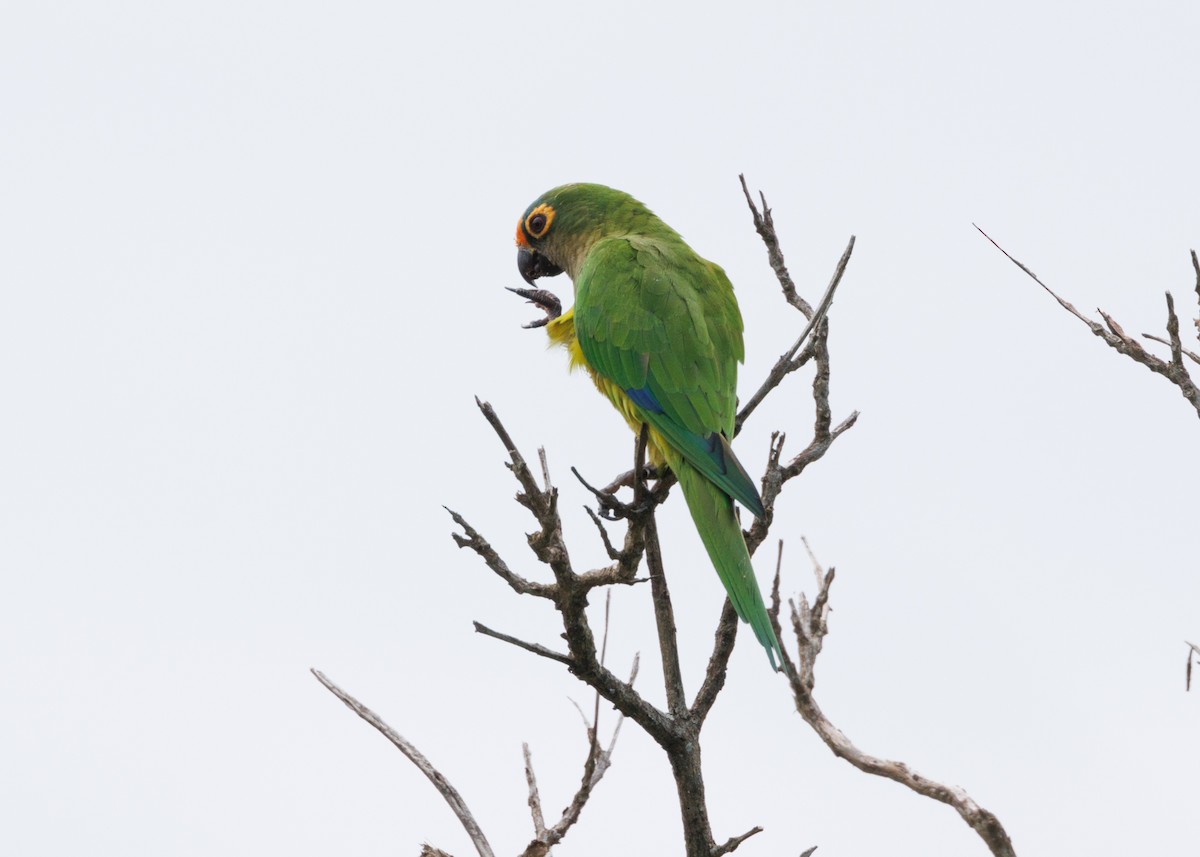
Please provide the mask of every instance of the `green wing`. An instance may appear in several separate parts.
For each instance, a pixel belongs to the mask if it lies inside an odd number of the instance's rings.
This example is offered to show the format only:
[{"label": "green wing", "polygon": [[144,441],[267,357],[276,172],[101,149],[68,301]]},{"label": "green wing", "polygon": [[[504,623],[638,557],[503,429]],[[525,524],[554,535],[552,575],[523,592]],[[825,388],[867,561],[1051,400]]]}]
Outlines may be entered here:
[{"label": "green wing", "polygon": [[704,476],[759,517],[764,513],[758,490],[728,445],[735,423],[737,365],[744,357],[741,317],[728,279],[720,268],[700,258],[678,238],[625,237],[605,239],[594,246],[576,280],[575,331],[585,358],[594,370],[622,388],[637,407],[639,414]]}]

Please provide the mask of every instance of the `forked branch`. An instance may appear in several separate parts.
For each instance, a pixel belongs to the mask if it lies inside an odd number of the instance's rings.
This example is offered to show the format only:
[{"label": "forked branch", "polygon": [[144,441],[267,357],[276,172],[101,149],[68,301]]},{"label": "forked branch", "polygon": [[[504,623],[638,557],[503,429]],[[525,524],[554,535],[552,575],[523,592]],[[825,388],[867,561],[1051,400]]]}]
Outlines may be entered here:
[{"label": "forked branch", "polygon": [[[1079,312],[1075,307],[1052,290],[1025,265],[1010,254],[985,232],[976,225],[977,230],[1002,253],[1046,291],[1068,312],[1082,322],[1111,348],[1168,380],[1175,385],[1200,416],[1200,392],[1183,361],[1184,356],[1200,365],[1200,355],[1184,347],[1181,339],[1179,322],[1172,293],[1166,292],[1167,319],[1166,324],[1167,338],[1143,333],[1142,338],[1167,345],[1170,352],[1169,359],[1165,360],[1147,351],[1143,345],[1130,335],[1109,315],[1101,310],[1096,310],[1104,321],[1103,325]],[[1193,249],[1191,259],[1196,275],[1195,289],[1200,303],[1200,259]],[[1200,339],[1200,315],[1197,316],[1195,327]]]},{"label": "forked branch", "polygon": [[[763,400],[789,374],[807,363],[814,356],[824,356],[826,382],[828,378],[828,326],[825,320],[835,293],[843,277],[855,244],[855,236],[851,236],[843,253],[836,266],[830,282],[815,310],[798,292],[785,263],[779,240],[775,230],[772,213],[763,193],[759,194],[762,205],[761,213],[756,206],[742,174],[738,176],[756,229],[767,249],[769,263],[781,286],[785,300],[802,313],[808,322],[794,344],[778,358],[765,380],[738,413],[735,434]],[[812,344],[801,354],[800,349],[815,331]],[[826,388],[825,404],[828,405]]]},{"label": "forked branch", "polygon": [[[545,857],[579,818],[593,791],[609,768],[623,719],[618,719],[606,748],[598,740],[599,708],[597,703],[591,723],[586,724],[588,747],[581,784],[559,820],[551,827],[546,826],[528,744],[523,744],[526,777],[529,788],[528,799],[536,836],[521,853],[520,857]],[[494,857],[494,853],[485,835],[461,795],[442,773],[410,742],[396,732],[376,714],[317,670],[313,669],[312,673],[327,689],[398,748],[430,781],[447,802],[467,833],[480,857]],[[426,844],[422,848],[421,857],[452,857],[445,852]],[[535,651],[539,648],[491,631],[491,634]],[[630,687],[636,679],[639,661],[635,655],[629,681]],[[605,639],[608,631],[608,612],[606,608],[605,623]]]},{"label": "forked branch", "polygon": [[[608,770],[624,718],[619,715],[607,748],[601,744],[598,736],[599,722],[598,694],[590,723],[585,720],[588,749],[580,785],[568,806],[563,811],[561,818],[551,828],[545,825],[543,809],[528,744],[523,744],[526,778],[529,789],[528,801],[535,830],[535,836],[520,857],[544,857],[554,845],[558,844],[579,818],[594,789]],[[629,680],[631,687],[635,681],[639,667],[639,658],[635,656]],[[605,639],[608,631],[608,606],[606,603],[605,620]]]},{"label": "forked branch", "polygon": [[[918,774],[903,762],[878,758],[862,751],[824,715],[814,696],[815,666],[828,630],[829,591],[836,575],[833,568],[823,569],[813,557],[813,566],[817,582],[817,591],[811,606],[804,594],[790,603],[791,623],[797,646],[797,660],[793,660],[788,649],[784,646],[785,671],[788,677],[797,711],[834,754],[866,773],[894,780],[921,795],[950,805],[982,839],[995,857],[1016,857],[1009,836],[995,815],[977,804],[963,789],[942,784]],[[782,547],[780,542],[779,558],[773,583],[769,613],[776,633],[782,642],[780,586]]]},{"label": "forked branch", "polygon": [[[494,852],[476,820],[459,793],[416,747],[397,733],[376,714],[334,683],[318,670],[312,668],[313,675],[332,693],[360,717],[382,734],[408,758],[430,781],[447,802],[469,836],[480,857],[494,857]],[[443,853],[426,845],[422,853],[439,855]]]}]

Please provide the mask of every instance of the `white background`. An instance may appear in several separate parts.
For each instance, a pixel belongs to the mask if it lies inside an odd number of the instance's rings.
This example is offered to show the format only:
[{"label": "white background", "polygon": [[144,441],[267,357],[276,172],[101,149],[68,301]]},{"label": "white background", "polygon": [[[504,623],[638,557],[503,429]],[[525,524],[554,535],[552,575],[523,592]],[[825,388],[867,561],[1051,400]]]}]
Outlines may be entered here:
[{"label": "white background", "polygon": [[[800,328],[782,302],[736,185],[738,171],[769,195],[792,272],[809,298],[818,297],[851,232],[860,242],[831,317],[834,420],[861,409],[860,423],[785,493],[778,510],[788,589],[812,585],[800,535],[839,573],[817,690],[824,709],[863,748],[964,788],[1005,822],[1020,854],[1195,855],[1200,692],[1183,693],[1184,639],[1200,637],[1196,539],[1197,417],[1173,386],[1107,349],[972,229],[978,223],[1084,311],[1103,306],[1132,332],[1163,333],[1165,289],[1174,290],[1186,327],[1197,311],[1188,249],[1200,245],[1198,6],[1191,3],[1013,3],[594,4],[54,3],[7,9],[0,27],[0,675],[0,849],[11,855],[416,854],[425,839],[462,857],[472,849],[441,798],[406,760],[316,683],[307,668],[322,669],[420,746],[462,791],[501,855],[517,853],[530,837],[519,745],[531,742],[551,816],[574,792],[586,744],[571,698],[589,707],[590,695],[558,666],[472,633],[471,619],[550,645],[559,644],[547,604],[517,597],[452,540],[444,503],[464,513],[521,572],[538,575],[521,535],[532,527],[472,396],[492,401],[527,454],[547,446],[579,566],[602,562],[570,464],[600,482],[627,466],[632,438],[612,409],[523,323],[534,312],[502,289],[518,283],[511,237],[518,215],[545,189],[568,180],[600,181],[635,193],[733,278],[747,323],[746,396]],[[850,769],[811,735],[746,633],[703,745],[716,838],[765,826],[738,854],[982,855],[981,843],[950,809]],[[612,767],[561,855],[680,854],[674,784],[658,750],[627,723]],[[663,520],[689,690],[697,686],[723,595],[677,499]],[[736,445],[750,472],[761,472],[771,429],[785,428],[795,452],[811,426],[807,376],[795,379],[756,414]],[[614,596],[613,667],[643,652],[642,687],[651,692],[658,675],[648,593],[638,588]]]}]

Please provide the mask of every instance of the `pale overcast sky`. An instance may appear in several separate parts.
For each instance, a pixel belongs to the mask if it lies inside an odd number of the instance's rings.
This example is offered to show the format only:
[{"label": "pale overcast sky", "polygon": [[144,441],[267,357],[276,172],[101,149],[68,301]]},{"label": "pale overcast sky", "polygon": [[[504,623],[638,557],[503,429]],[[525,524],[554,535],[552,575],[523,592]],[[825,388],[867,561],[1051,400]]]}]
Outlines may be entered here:
[{"label": "pale overcast sky", "polygon": [[[551,645],[559,641],[548,605],[517,597],[452,540],[443,503],[463,512],[517,568],[536,574],[500,446],[474,408],[474,395],[492,401],[527,454],[546,446],[579,563],[602,561],[570,465],[601,482],[627,465],[632,436],[583,376],[572,377],[505,286],[519,285],[511,238],[519,213],[546,188],[571,180],[602,181],[637,195],[733,278],[747,324],[744,396],[800,329],[781,299],[736,183],[740,171],[771,200],[791,270],[809,298],[818,296],[851,233],[859,243],[831,317],[834,419],[860,409],[860,423],[783,495],[776,520],[789,592],[812,584],[799,536],[839,572],[816,693],[827,713],[863,748],[965,789],[1006,824],[1020,855],[1196,855],[1200,692],[1184,693],[1184,639],[1200,637],[1197,417],[1175,388],[1107,349],[974,231],[975,221],[1083,310],[1104,307],[1133,332],[1162,333],[1168,288],[1189,320],[1197,313],[1188,248],[1200,247],[1200,6],[1192,2],[1016,2],[593,4],[38,3],[11,6],[0,23],[3,168],[0,172],[0,671],[0,850],[14,855],[416,854],[424,840],[464,857],[473,849],[442,799],[406,760],[316,683],[307,668],[319,667],[418,745],[462,791],[500,854],[516,854],[530,838],[520,742],[530,741],[551,814],[574,792],[586,744],[573,705],[592,697],[558,666],[472,633],[472,619]],[[715,836],[766,827],[739,855],[984,855],[985,850],[952,810],[849,768],[811,734],[745,632],[703,745]],[[658,748],[627,723],[612,767],[560,855],[682,854],[674,786]],[[688,687],[700,676],[723,594],[676,496],[663,521]],[[751,473],[762,472],[771,430],[784,428],[797,449],[812,423],[805,375],[760,409],[736,445]],[[659,677],[647,591],[614,596],[613,665],[643,652],[642,687]]]}]

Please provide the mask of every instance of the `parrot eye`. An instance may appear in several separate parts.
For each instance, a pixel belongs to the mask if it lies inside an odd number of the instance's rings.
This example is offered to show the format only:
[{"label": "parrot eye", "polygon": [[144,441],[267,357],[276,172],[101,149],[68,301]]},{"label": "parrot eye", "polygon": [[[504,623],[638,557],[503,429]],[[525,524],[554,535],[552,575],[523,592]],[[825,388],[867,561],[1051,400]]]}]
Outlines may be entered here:
[{"label": "parrot eye", "polygon": [[525,220],[525,227],[527,232],[533,239],[540,239],[547,233],[554,216],[554,210],[551,206],[544,204],[534,209]]}]

